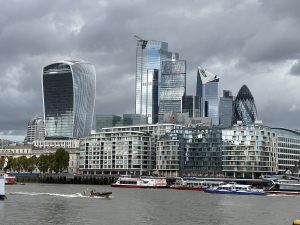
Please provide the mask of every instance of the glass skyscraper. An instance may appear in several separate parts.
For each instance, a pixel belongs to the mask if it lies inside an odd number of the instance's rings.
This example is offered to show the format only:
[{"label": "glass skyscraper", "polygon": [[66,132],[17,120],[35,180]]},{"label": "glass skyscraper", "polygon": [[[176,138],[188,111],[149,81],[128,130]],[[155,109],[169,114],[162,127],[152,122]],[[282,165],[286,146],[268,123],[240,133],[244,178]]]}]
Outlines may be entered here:
[{"label": "glass skyscraper", "polygon": [[254,101],[254,99],[249,89],[246,85],[243,85],[239,91],[237,96],[234,102],[234,123],[237,123],[237,121],[242,121],[243,124],[250,124],[254,123],[257,119],[257,110]]},{"label": "glass skyscraper", "polygon": [[73,61],[60,61],[62,62],[57,62],[44,67],[43,72],[43,84],[44,116],[46,132],[46,138],[80,138],[89,135],[91,131],[95,104],[96,80],[96,73],[93,65],[85,62]]},{"label": "glass skyscraper", "polygon": [[227,90],[224,90],[223,93],[223,97],[220,98],[220,126],[224,128],[228,128],[232,126],[233,122],[233,97],[231,91]]},{"label": "glass skyscraper", "polygon": [[173,112],[180,113],[182,112],[182,96],[184,96],[186,92],[186,61],[182,60],[178,60],[174,61],[162,61],[161,82],[160,92],[159,111],[159,122],[163,122],[164,114]]},{"label": "glass skyscraper", "polygon": [[201,96],[201,105],[202,103],[201,112],[202,110],[201,116],[204,117],[211,117],[212,119],[212,124],[214,125],[218,125],[219,123],[219,79],[216,75],[211,73],[206,70],[205,70],[200,67],[198,67],[197,73],[197,77],[196,96]]},{"label": "glass skyscraper", "polygon": [[[158,111],[160,82],[162,61],[164,61],[172,59],[172,53],[168,51],[168,44],[164,42],[150,40],[150,41],[140,39],[137,41],[136,54],[136,88],[135,109],[135,113],[145,115],[148,119],[148,123],[152,124],[158,122]],[[176,59],[178,59],[178,54],[175,54]]]}]

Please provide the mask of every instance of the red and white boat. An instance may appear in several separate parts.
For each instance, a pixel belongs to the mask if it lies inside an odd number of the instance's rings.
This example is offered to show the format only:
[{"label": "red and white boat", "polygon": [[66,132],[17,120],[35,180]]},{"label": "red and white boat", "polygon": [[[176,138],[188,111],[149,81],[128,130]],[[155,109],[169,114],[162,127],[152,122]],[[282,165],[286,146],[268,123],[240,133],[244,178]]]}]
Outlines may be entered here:
[{"label": "red and white boat", "polygon": [[12,185],[17,184],[17,180],[15,176],[11,176],[11,175],[5,173],[4,176],[5,184],[8,185]]},{"label": "red and white boat", "polygon": [[115,183],[111,184],[111,187],[133,188],[166,188],[168,187],[167,183],[166,178],[150,177],[133,178],[127,177],[119,177],[117,181]]}]

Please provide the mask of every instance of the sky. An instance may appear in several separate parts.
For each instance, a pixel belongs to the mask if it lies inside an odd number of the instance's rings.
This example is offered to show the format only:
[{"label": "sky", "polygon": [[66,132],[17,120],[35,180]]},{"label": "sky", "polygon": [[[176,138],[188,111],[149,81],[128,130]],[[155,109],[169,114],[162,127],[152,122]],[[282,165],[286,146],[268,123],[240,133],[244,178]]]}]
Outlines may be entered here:
[{"label": "sky", "polygon": [[231,90],[234,96],[244,83],[248,86],[255,100],[259,118],[266,125],[273,127],[300,128],[300,38],[300,0],[243,0],[209,0],[118,0],[47,0],[43,1],[37,0],[0,0],[0,137],[12,140],[23,140],[26,133],[27,122],[32,118],[43,115],[42,84],[42,68],[53,62],[66,59],[83,60],[95,65],[97,76],[96,101],[95,114],[113,114],[134,113],[135,101],[135,60],[136,34],[146,40],[156,40],[168,42],[170,51],[179,53],[180,59],[187,60],[187,94],[195,94],[196,70],[199,65],[220,77],[220,90]]}]

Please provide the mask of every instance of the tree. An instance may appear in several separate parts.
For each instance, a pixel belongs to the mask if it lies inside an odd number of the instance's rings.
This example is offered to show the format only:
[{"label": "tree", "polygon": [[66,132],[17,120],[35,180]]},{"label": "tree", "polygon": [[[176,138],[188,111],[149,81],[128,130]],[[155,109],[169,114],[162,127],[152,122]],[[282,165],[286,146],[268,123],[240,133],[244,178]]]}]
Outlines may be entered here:
[{"label": "tree", "polygon": [[55,167],[54,165],[54,170],[56,173],[60,172],[60,173],[67,169],[69,165],[69,154],[65,149],[61,148],[59,150],[58,148],[54,155],[54,161]]},{"label": "tree", "polygon": [[35,155],[33,156],[28,159],[27,158],[28,166],[27,170],[31,173],[34,171],[37,166],[37,158]]},{"label": "tree", "polygon": [[38,158],[37,162],[37,166],[39,170],[43,173],[49,172],[48,171],[50,166],[49,161],[49,156],[47,155],[43,155],[43,154]]},{"label": "tree", "polygon": [[29,165],[29,161],[26,156],[22,156],[18,158],[20,164],[20,168],[24,170],[24,171],[28,171]]}]

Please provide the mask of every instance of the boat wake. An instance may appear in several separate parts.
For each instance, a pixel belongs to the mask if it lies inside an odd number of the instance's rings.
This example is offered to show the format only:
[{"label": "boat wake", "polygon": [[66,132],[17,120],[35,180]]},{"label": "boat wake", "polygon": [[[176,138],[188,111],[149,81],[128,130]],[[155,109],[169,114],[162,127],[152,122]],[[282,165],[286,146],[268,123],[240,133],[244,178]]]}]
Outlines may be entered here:
[{"label": "boat wake", "polygon": [[80,193],[70,194],[51,193],[47,193],[31,192],[10,192],[9,195],[21,195],[38,196],[54,196],[68,198],[99,198],[103,199],[106,197],[94,196],[87,196]]}]

